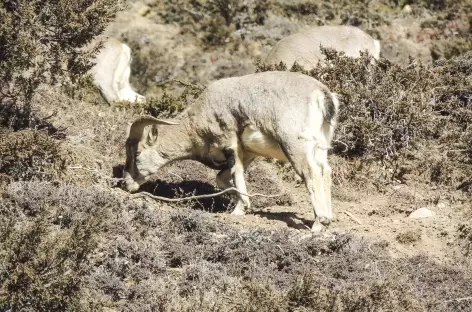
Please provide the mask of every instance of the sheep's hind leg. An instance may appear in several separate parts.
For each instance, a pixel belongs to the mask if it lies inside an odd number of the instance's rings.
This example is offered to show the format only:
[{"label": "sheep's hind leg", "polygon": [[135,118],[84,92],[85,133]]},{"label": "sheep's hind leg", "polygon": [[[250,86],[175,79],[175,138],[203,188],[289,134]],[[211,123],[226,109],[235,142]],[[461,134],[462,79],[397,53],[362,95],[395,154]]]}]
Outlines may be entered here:
[{"label": "sheep's hind leg", "polygon": [[327,194],[323,177],[323,169],[317,160],[315,160],[315,146],[314,142],[306,142],[297,141],[297,142],[286,147],[286,155],[297,173],[303,178],[310,197],[314,212],[314,223],[312,227],[312,232],[319,232],[323,230],[325,225],[329,224],[332,217],[331,214],[331,207],[329,206],[326,198]]},{"label": "sheep's hind leg", "polygon": [[332,183],[332,170],[328,162],[328,156],[327,158],[328,151],[325,149],[315,148],[314,157],[315,155],[315,161],[317,165],[321,167],[322,173],[323,182],[322,186],[324,193],[325,202],[325,206],[327,213],[328,218],[325,223],[330,222],[333,217],[332,208],[332,197],[331,193]]}]

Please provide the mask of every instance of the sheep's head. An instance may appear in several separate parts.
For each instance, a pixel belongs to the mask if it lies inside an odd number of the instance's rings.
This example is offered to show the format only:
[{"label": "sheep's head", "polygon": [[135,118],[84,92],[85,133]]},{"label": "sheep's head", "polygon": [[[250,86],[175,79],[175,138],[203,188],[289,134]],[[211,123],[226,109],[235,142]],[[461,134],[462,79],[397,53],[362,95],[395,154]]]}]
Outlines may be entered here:
[{"label": "sheep's head", "polygon": [[178,125],[175,123],[148,116],[144,116],[138,118],[131,124],[126,142],[126,162],[124,170],[124,175],[125,189],[130,192],[134,192],[138,190],[139,186],[145,182],[152,174],[156,173],[158,169],[164,165],[168,160],[160,154],[156,145],[158,136],[158,125]]}]

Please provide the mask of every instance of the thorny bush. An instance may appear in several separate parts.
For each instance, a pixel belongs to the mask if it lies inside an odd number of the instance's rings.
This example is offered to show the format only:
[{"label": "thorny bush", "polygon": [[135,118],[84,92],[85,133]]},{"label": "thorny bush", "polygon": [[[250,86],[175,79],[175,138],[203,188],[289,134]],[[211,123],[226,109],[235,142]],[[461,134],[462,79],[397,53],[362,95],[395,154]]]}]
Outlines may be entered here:
[{"label": "thorny bush", "polygon": [[[385,59],[375,60],[368,54],[364,54],[359,58],[349,58],[330,49],[323,49],[327,66],[319,65],[309,73],[296,64],[290,70],[304,72],[323,82],[334,92],[340,94],[341,104],[339,122],[335,138],[335,153],[347,159],[361,158],[366,161],[381,161],[394,171],[395,178],[402,179],[404,174],[414,171],[418,174],[427,174],[432,182],[437,182],[457,186],[464,185],[469,188],[470,178],[472,174],[472,129],[470,125],[472,118],[472,74],[470,69],[472,64],[472,52],[447,60],[438,61],[431,66],[427,66],[411,58],[407,66],[396,65]],[[258,71],[277,70],[286,70],[284,64],[270,66],[257,62]]]}]

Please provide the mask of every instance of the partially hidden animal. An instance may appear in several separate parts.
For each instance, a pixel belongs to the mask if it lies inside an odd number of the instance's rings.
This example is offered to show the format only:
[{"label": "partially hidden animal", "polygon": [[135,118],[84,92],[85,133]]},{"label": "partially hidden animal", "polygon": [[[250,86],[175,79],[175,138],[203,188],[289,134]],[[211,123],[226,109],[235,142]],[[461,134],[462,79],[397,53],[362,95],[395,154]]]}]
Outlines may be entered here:
[{"label": "partially hidden animal", "polygon": [[[319,231],[332,220],[331,193],[331,168],[328,163],[327,155],[337,122],[339,102],[335,93],[331,93],[325,85],[310,76],[286,71],[271,71],[223,79],[210,84],[190,107],[181,113],[178,123],[146,116],[139,117],[130,125],[126,145],[126,162],[124,170],[125,189],[133,193],[160,168],[175,161],[186,159],[195,160],[220,171],[215,179],[219,188],[236,187],[238,191],[247,194],[244,174],[245,170],[257,156],[268,157],[290,162],[297,173],[303,178],[309,193],[314,210],[315,220],[312,230]],[[235,208],[232,214],[241,215],[250,207],[249,197],[234,192]]]},{"label": "partially hidden animal", "polygon": [[90,69],[93,79],[93,83],[99,90],[104,99],[109,103],[121,101],[139,102],[144,101],[145,97],[135,92],[130,84],[130,78],[131,50],[128,45],[115,38],[110,38],[104,42],[103,48],[99,52],[93,61],[96,64]]},{"label": "partially hidden animal", "polygon": [[322,53],[320,47],[329,48],[344,52],[345,56],[354,57],[360,57],[360,51],[367,51],[377,60],[380,56],[381,45],[380,41],[375,39],[357,27],[351,26],[333,26],[325,26],[311,27],[289,36],[279,41],[269,52],[264,62],[268,65],[277,65],[283,61],[289,70],[295,62],[306,70],[310,70],[316,67],[318,63],[324,63],[325,56]]}]

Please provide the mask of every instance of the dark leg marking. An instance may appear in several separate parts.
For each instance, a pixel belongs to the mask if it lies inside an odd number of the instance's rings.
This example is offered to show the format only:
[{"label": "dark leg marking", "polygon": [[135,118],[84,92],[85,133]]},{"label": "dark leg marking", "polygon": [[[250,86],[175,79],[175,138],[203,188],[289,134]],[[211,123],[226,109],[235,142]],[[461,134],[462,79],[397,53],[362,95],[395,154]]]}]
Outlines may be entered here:
[{"label": "dark leg marking", "polygon": [[223,150],[223,153],[227,161],[228,168],[230,169],[234,167],[235,163],[235,152],[234,150],[230,148],[227,148]]}]

